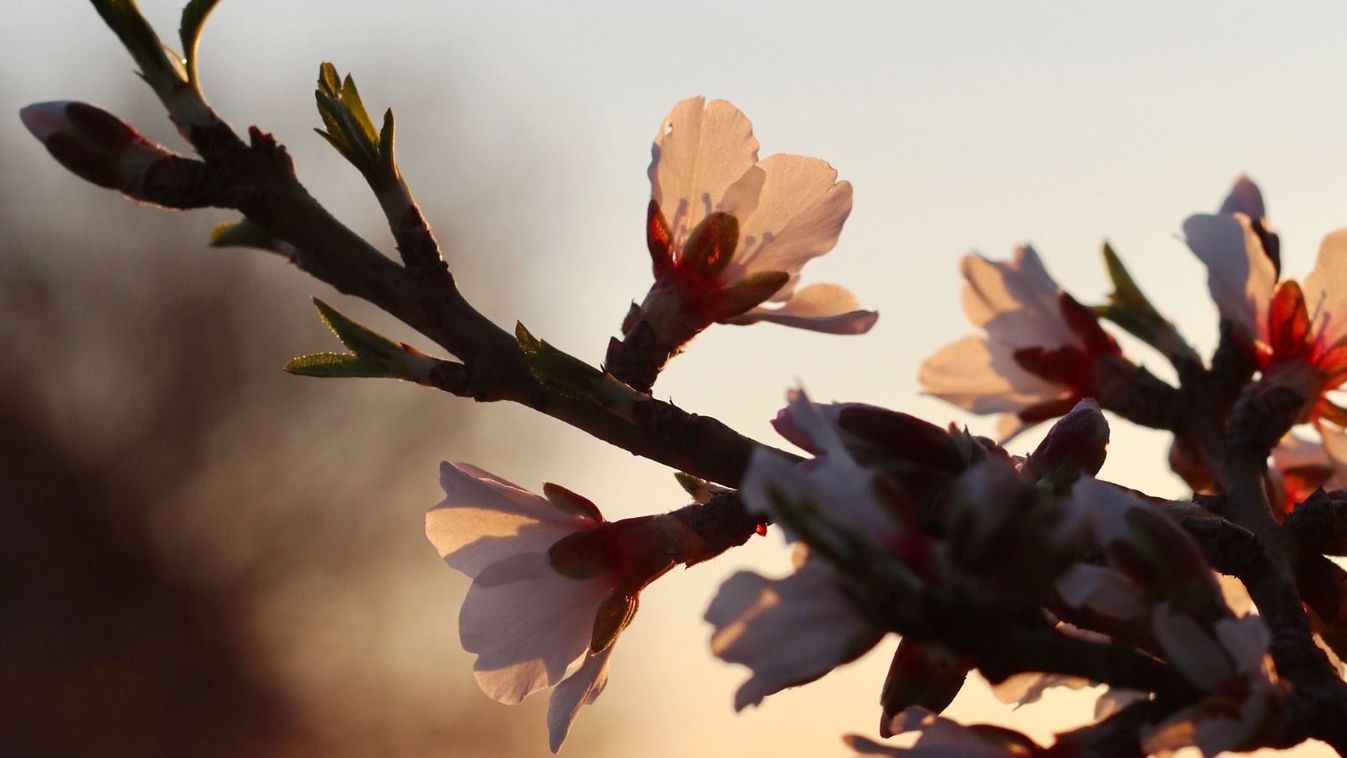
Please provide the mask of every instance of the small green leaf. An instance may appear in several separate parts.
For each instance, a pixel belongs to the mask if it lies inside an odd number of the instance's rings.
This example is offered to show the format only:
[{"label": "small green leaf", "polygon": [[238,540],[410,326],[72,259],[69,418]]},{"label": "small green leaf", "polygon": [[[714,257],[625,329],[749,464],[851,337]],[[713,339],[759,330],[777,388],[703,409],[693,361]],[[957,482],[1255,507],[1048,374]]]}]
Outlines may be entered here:
[{"label": "small green leaf", "polygon": [[396,164],[395,153],[395,131],[394,116],[391,108],[385,110],[383,118],[383,124],[379,137],[379,155],[382,160],[384,171],[388,177],[396,177],[399,172]]},{"label": "small green leaf", "polygon": [[283,254],[281,247],[284,243],[277,239],[266,229],[246,218],[235,222],[225,222],[214,227],[210,233],[209,245],[216,248],[227,247],[244,247],[262,249]]},{"label": "small green leaf", "polygon": [[183,53],[186,60],[186,69],[189,82],[195,85],[198,81],[197,68],[197,55],[201,32],[209,15],[220,0],[190,0],[183,10],[181,20],[179,32],[183,47]]},{"label": "small green leaf", "polygon": [[319,91],[333,98],[336,98],[340,89],[340,78],[333,64],[329,62],[324,62],[320,64],[320,74],[318,84]]},{"label": "small green leaf", "polygon": [[1140,289],[1111,245],[1106,242],[1103,246],[1102,252],[1109,275],[1114,288],[1108,297],[1109,303],[1093,308],[1096,314],[1108,319],[1149,344],[1154,344],[1157,334],[1169,324],[1158,312]]},{"label": "small green leaf", "polygon": [[715,495],[734,491],[729,488],[724,487],[702,479],[688,473],[679,471],[674,474],[676,480],[682,489],[698,503],[708,503]]},{"label": "small green leaf", "polygon": [[534,337],[521,323],[517,323],[515,333],[522,355],[535,380],[552,390],[569,397],[594,403],[619,416],[630,419],[637,406],[649,401],[648,396],[638,392],[609,374],[582,361]]},{"label": "small green leaf", "polygon": [[368,182],[377,189],[386,185],[393,174],[390,166],[392,161],[391,150],[392,141],[391,114],[385,114],[384,133],[377,133],[360,97],[353,78],[349,75],[342,79],[333,65],[326,62],[321,64],[315,95],[317,107],[326,130],[316,130],[321,135],[365,176]]},{"label": "small green leaf", "polygon": [[293,374],[313,377],[332,378],[378,378],[395,376],[384,366],[352,354],[321,353],[295,357],[284,366],[284,370]]},{"label": "small green leaf", "polygon": [[365,376],[398,378],[431,386],[437,386],[432,377],[435,371],[443,362],[429,356],[405,344],[393,341],[348,318],[316,297],[314,301],[324,322],[352,353],[345,355],[324,354],[320,357],[308,356],[295,360],[303,362],[295,365],[329,371],[323,376]]},{"label": "small green leaf", "polygon": [[542,342],[536,339],[526,328],[521,322],[517,322],[515,332],[516,338],[519,345],[526,358],[532,357],[542,347]]},{"label": "small green leaf", "polygon": [[531,372],[540,383],[572,397],[580,398],[601,399],[601,385],[606,375],[601,371],[548,344],[533,337],[521,323],[516,326],[516,336]]},{"label": "small green leaf", "polygon": [[343,104],[351,115],[355,124],[359,127],[361,135],[366,143],[373,145],[378,143],[378,135],[361,100],[355,82],[349,74],[344,79],[340,95]]},{"label": "small green leaf", "polygon": [[700,478],[685,472],[679,471],[674,474],[675,479],[683,490],[689,495],[696,498],[704,492],[709,483]]},{"label": "small green leaf", "polygon": [[402,349],[397,343],[350,319],[319,299],[313,298],[323,320],[343,344],[357,355],[368,357],[385,356]]}]

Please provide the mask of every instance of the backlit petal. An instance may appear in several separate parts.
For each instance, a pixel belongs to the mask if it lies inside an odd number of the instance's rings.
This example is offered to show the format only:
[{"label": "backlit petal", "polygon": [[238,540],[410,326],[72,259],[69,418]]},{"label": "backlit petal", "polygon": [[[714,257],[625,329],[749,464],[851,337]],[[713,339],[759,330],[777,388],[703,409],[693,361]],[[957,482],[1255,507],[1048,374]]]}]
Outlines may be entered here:
[{"label": "backlit petal", "polygon": [[742,112],[727,101],[715,100],[708,103],[700,96],[678,102],[662,123],[652,146],[652,160],[648,172],[652,187],[652,197],[659,205],[670,225],[675,247],[680,248],[690,232],[717,204],[730,186],[740,179],[757,161],[758,144],[752,133],[752,125]]},{"label": "backlit petal", "polygon": [[1056,347],[1080,344],[1080,340],[1070,331],[1061,314],[1059,300],[1061,289],[1047,271],[1034,249],[1027,245],[1016,248],[1012,261],[993,261],[977,255],[966,255],[961,262],[961,272],[967,283],[961,295],[965,313],[974,325],[985,328],[993,340],[1015,347]]},{"label": "backlit petal", "polygon": [[1327,235],[1322,242],[1314,269],[1304,281],[1303,291],[1311,322],[1311,331],[1316,334],[1320,344],[1326,347],[1334,345],[1347,334],[1347,229],[1341,229]]},{"label": "backlit petal", "polygon": [[716,628],[711,641],[713,654],[729,662],[744,664],[753,671],[735,695],[735,710],[760,703],[762,699],[785,688],[813,681],[841,664],[855,659],[875,644],[884,633],[866,623],[836,587],[831,567],[812,559],[794,573],[775,581],[750,572],[738,572],[722,585],[706,613],[706,620]]},{"label": "backlit petal", "polygon": [[1220,644],[1191,617],[1173,611],[1169,602],[1165,601],[1156,606],[1152,615],[1152,630],[1163,651],[1173,665],[1193,684],[1205,691],[1215,691],[1227,682],[1235,673]]},{"label": "backlit petal", "polygon": [[1259,340],[1266,337],[1268,307],[1276,280],[1275,267],[1265,252],[1247,217],[1240,215],[1216,214],[1200,214],[1189,217],[1182,225],[1186,243],[1208,269],[1208,287],[1222,317],[1243,328],[1249,336]]},{"label": "backlit petal", "polygon": [[487,567],[469,589],[459,616],[460,636],[464,649],[479,656],[474,666],[476,680],[487,695],[503,703],[518,703],[530,693],[559,682],[572,664],[588,650],[598,605],[613,592],[609,577],[582,580],[565,577],[552,568],[545,554],[523,554]]},{"label": "backlit petal", "polygon": [[945,347],[922,363],[919,374],[919,380],[925,392],[972,412],[981,414],[1003,412],[1014,412],[1033,405],[1067,396],[1069,389],[1046,381],[1026,371],[1014,360],[1012,348],[978,336],[968,336]]},{"label": "backlit petal", "polygon": [[735,320],[735,323],[752,323],[758,321],[766,321],[799,328],[835,334],[861,334],[867,332],[878,320],[878,313],[860,309],[856,298],[845,288],[831,284],[815,284],[796,291],[786,303],[779,307],[756,307]]},{"label": "backlit petal", "polygon": [[445,462],[441,466],[441,482],[446,498],[428,511],[426,518],[426,533],[448,565],[470,576],[476,576],[484,567],[509,555],[526,552],[543,552],[559,539],[580,529],[593,526],[593,522],[559,509],[543,498],[475,467]]},{"label": "backlit petal", "polygon": [[773,155],[758,163],[758,168],[765,172],[765,181],[755,211],[740,221],[740,243],[732,261],[719,279],[725,283],[737,281],[757,271],[784,271],[792,275],[792,281],[774,296],[775,301],[785,300],[793,289],[793,281],[807,260],[831,251],[852,208],[852,188],[848,182],[838,182],[836,170],[821,159],[790,155]]},{"label": "backlit petal", "polygon": [[1266,215],[1265,204],[1259,188],[1247,175],[1241,175],[1236,181],[1228,195],[1224,200],[1218,212],[1222,214],[1242,213],[1254,220],[1263,219]]},{"label": "backlit petal", "polygon": [[599,653],[587,655],[582,666],[555,687],[550,697],[547,716],[550,748],[553,753],[557,753],[566,738],[581,706],[593,703],[605,688],[608,678],[609,661],[614,645],[610,645]]}]

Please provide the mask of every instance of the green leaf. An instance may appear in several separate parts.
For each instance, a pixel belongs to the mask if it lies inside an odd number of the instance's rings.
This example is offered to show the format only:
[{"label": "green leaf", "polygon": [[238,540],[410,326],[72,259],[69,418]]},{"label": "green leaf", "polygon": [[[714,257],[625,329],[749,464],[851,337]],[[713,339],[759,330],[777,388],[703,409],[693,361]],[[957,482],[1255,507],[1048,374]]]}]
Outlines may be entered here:
[{"label": "green leaf", "polygon": [[1102,252],[1108,273],[1114,288],[1108,297],[1109,303],[1093,308],[1096,314],[1108,319],[1149,344],[1153,344],[1159,332],[1170,325],[1158,312],[1140,289],[1110,244],[1105,242]]},{"label": "green leaf", "polygon": [[293,374],[313,377],[332,378],[368,378],[397,377],[384,366],[351,354],[320,353],[295,357],[284,366],[284,370]]},{"label": "green leaf", "polygon": [[402,349],[400,345],[345,316],[318,298],[313,298],[323,320],[343,344],[357,355],[367,357],[387,356]]},{"label": "green leaf", "polygon": [[355,124],[360,130],[360,134],[367,144],[374,145],[378,143],[378,136],[361,100],[355,82],[349,74],[345,77],[340,94],[341,100],[346,109],[350,113]]},{"label": "green leaf", "polygon": [[197,71],[197,55],[201,32],[209,15],[220,0],[190,0],[183,10],[181,19],[179,32],[182,43],[183,54],[186,60],[186,69],[189,83],[196,84],[198,80]]},{"label": "green leaf", "polygon": [[638,392],[609,374],[582,361],[534,337],[521,323],[517,323],[515,333],[523,357],[534,379],[544,386],[565,396],[598,404],[609,411],[625,418],[632,418],[635,408],[649,400],[648,396]]},{"label": "green leaf", "polygon": [[284,254],[282,248],[283,242],[276,238],[266,229],[246,218],[235,222],[225,222],[214,227],[210,233],[209,245],[216,248],[229,247],[244,247],[261,249]]},{"label": "green leaf", "polygon": [[516,328],[516,337],[532,374],[540,383],[573,397],[596,399],[601,393],[601,384],[606,375],[601,371],[531,335],[520,322]]},{"label": "green leaf", "polygon": [[[348,318],[319,299],[313,298],[323,321],[352,354],[323,354],[299,357],[286,366],[288,371],[293,366],[302,370],[291,372],[317,376],[393,377],[437,387],[432,377],[435,369],[444,363],[402,343],[395,342]],[[327,372],[319,374],[312,371]]]},{"label": "green leaf", "polygon": [[329,62],[324,62],[320,64],[320,72],[318,84],[319,91],[333,98],[337,98],[340,88],[340,78],[333,64]]},{"label": "green leaf", "polygon": [[394,116],[391,108],[385,110],[383,118],[383,124],[379,137],[379,155],[382,160],[383,168],[388,177],[397,177],[398,173],[395,156],[395,131]]},{"label": "green leaf", "polygon": [[[364,107],[353,79],[348,74],[343,81],[332,63],[324,62],[321,66],[315,94],[317,108],[327,131],[316,130],[321,135],[364,175],[369,183],[376,188],[384,186],[392,174],[387,165],[393,159],[382,153],[385,137],[376,131]],[[387,115],[385,119],[386,138],[391,148],[392,134]]]}]

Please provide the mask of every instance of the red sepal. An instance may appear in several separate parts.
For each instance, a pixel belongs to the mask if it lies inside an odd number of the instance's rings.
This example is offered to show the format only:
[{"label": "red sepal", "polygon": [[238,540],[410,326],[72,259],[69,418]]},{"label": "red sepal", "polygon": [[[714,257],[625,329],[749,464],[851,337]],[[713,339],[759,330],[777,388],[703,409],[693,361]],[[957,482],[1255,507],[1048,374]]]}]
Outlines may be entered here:
[{"label": "red sepal", "polygon": [[590,500],[558,484],[548,482],[543,484],[543,492],[548,501],[561,510],[568,513],[573,513],[601,524],[604,520],[599,508]]},{"label": "red sepal", "polygon": [[1274,361],[1290,360],[1301,357],[1306,351],[1307,347],[1306,339],[1310,328],[1309,317],[1301,288],[1294,280],[1287,280],[1278,284],[1275,290],[1270,304],[1268,317],[1269,323],[1270,343]]},{"label": "red sepal", "polygon": [[648,206],[646,230],[647,244],[652,258],[653,272],[657,280],[672,270],[675,264],[673,256],[671,234],[668,224],[658,204],[652,199]]},{"label": "red sepal", "polygon": [[1100,326],[1098,318],[1090,309],[1082,305],[1067,292],[1061,292],[1059,296],[1059,310],[1065,323],[1072,332],[1081,338],[1087,351],[1092,355],[1121,355],[1121,350],[1114,339]]},{"label": "red sepal", "polygon": [[1017,364],[1031,373],[1053,383],[1083,391],[1089,389],[1092,367],[1089,357],[1078,348],[1071,346],[1064,346],[1056,348],[1033,347],[1016,350],[1012,355]]}]

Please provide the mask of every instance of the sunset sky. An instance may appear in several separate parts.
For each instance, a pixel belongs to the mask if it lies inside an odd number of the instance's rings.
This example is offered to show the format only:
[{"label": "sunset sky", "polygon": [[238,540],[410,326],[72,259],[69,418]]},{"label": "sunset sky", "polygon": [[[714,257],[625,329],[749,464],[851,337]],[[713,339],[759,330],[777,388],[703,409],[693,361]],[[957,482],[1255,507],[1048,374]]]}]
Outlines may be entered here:
[{"label": "sunset sky", "polygon": [[[1232,181],[1245,171],[1261,184],[1282,239],[1283,271],[1303,277],[1324,234],[1347,223],[1347,6],[1340,3],[889,3],[500,3],[224,0],[205,31],[201,65],[208,99],[237,127],[256,123],[289,146],[306,186],[340,217],[391,253],[378,208],[357,173],[316,135],[312,89],[321,60],[354,74],[370,111],[395,108],[401,166],[435,226],[465,294],[504,327],[520,320],[539,336],[595,364],[651,276],[643,239],[650,141],[669,107],[691,94],[730,99],[752,119],[763,156],[781,151],[825,158],[855,187],[855,208],[835,251],[805,268],[804,281],[842,283],[882,317],[865,337],[831,337],[766,325],[712,328],[676,360],[656,385],[655,394],[777,445],[770,420],[790,388],[801,384],[818,400],[862,400],[990,433],[995,424],[920,395],[915,373],[923,358],[970,331],[959,307],[958,257],[970,250],[1005,258],[1017,243],[1033,242],[1057,280],[1084,302],[1099,302],[1108,290],[1098,248],[1108,238],[1158,307],[1203,349],[1215,343],[1216,317],[1200,266],[1175,235],[1186,214],[1214,210]],[[579,716],[573,735],[607,729],[595,756],[847,755],[840,734],[874,734],[892,638],[856,664],[737,716],[730,703],[746,671],[712,659],[702,613],[719,582],[739,567],[784,574],[789,555],[776,531],[719,560],[664,577],[643,594],[639,615],[617,645],[609,688]],[[132,75],[133,64],[87,3],[9,3],[0,32],[0,151],[6,171],[33,178],[22,208],[33,229],[53,223],[51,210],[74,192],[84,203],[120,202],[62,172],[19,127],[17,108],[37,100],[81,99],[127,113],[152,112],[152,94]],[[439,500],[436,461],[466,460],[526,486],[553,480],[592,498],[611,519],[673,509],[685,502],[669,471],[516,407],[481,406],[444,396],[473,418],[470,431],[407,459],[377,507],[396,528],[419,531],[425,509]],[[426,693],[472,685],[469,664],[438,649],[458,650],[455,621],[463,587],[425,545],[422,581],[437,588],[436,603],[406,602],[381,656],[414,671]],[[1093,698],[1061,695],[1012,713],[971,683],[948,714],[1012,725],[1040,738],[1090,718]],[[1185,492],[1164,466],[1167,437],[1116,423],[1104,477],[1168,497]],[[301,285],[424,350],[429,342],[311,281]],[[166,40],[175,36],[179,3],[141,1]],[[543,715],[535,708],[513,722],[546,747]],[[165,118],[136,124],[166,144],[180,145]],[[1124,340],[1130,354],[1164,377],[1168,369],[1156,355]],[[352,414],[380,415],[379,395],[371,392]],[[226,214],[199,213],[200,238]],[[276,262],[271,275],[293,281],[304,276]],[[1015,453],[1033,449],[1032,432],[1010,446]],[[93,256],[98,250],[56,250],[54,256]]]}]

